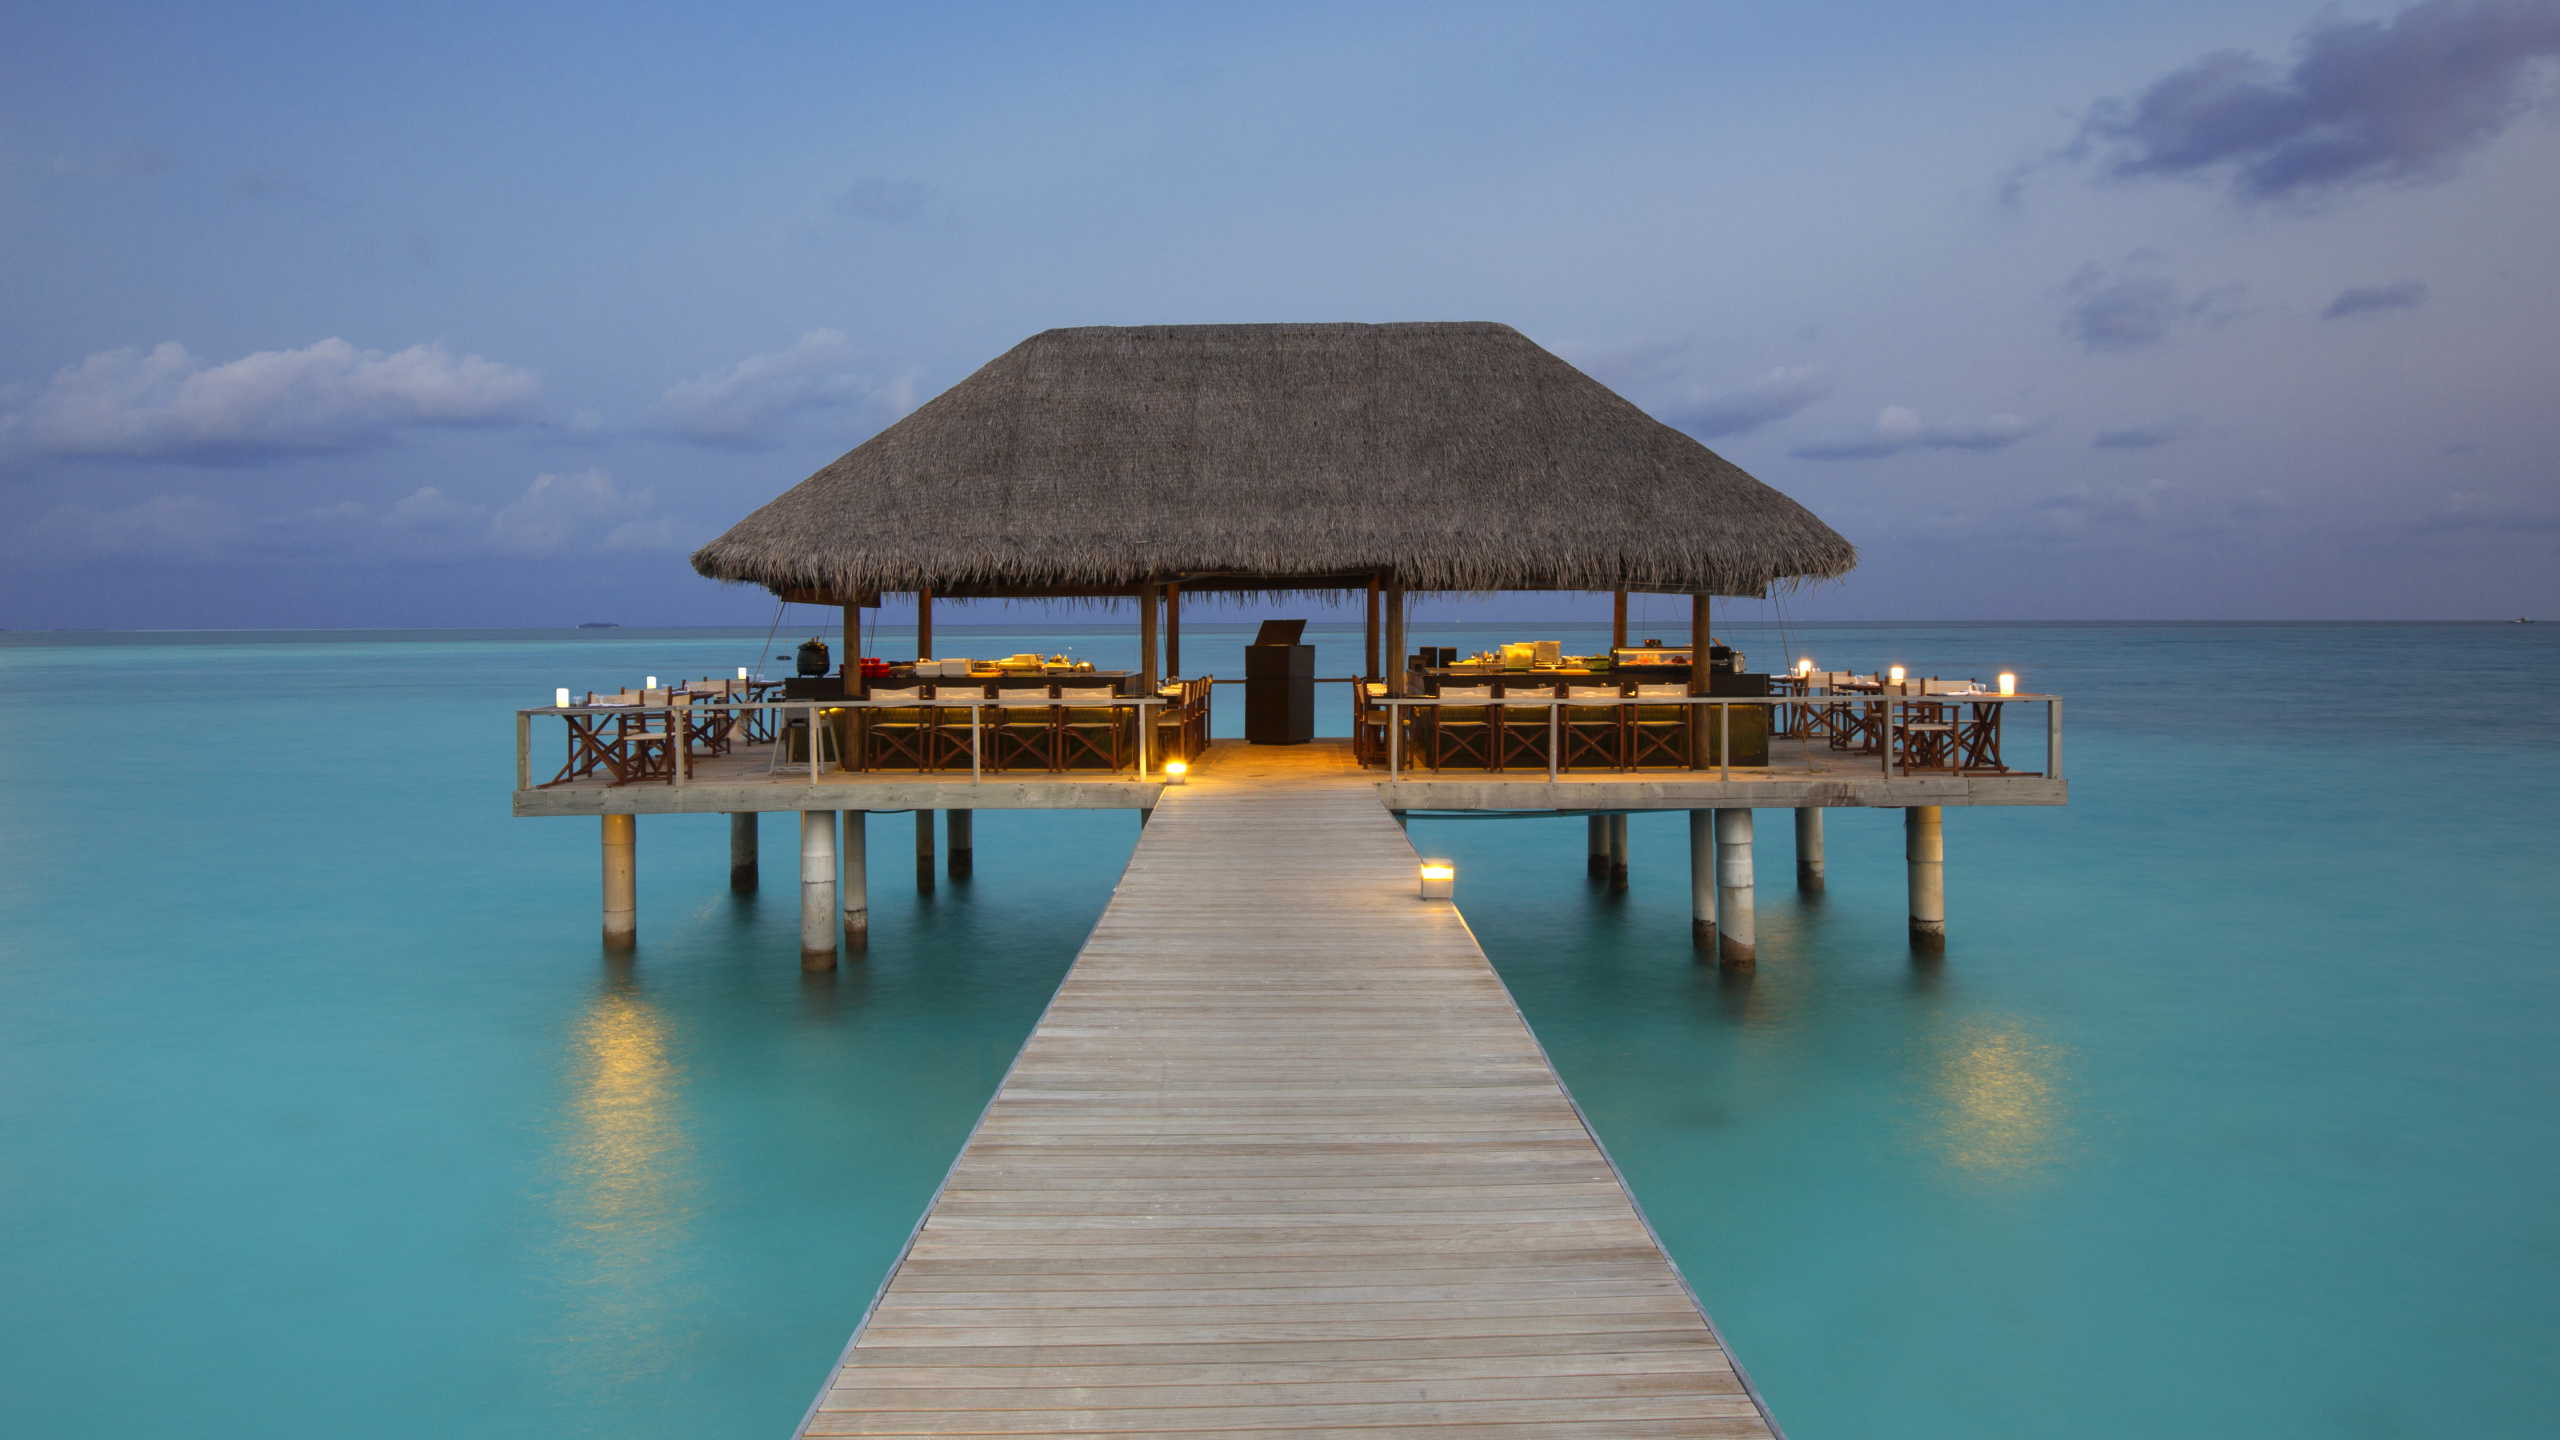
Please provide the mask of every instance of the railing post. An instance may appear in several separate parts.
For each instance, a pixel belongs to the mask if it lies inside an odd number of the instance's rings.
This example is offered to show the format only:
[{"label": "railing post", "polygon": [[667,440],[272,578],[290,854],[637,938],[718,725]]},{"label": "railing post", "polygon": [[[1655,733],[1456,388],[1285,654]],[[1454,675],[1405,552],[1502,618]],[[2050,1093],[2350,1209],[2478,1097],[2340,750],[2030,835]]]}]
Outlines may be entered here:
[{"label": "railing post", "polygon": [[521,792],[530,788],[530,712],[519,710],[516,716],[516,789]]},{"label": "railing post", "polygon": [[2048,778],[2062,778],[2062,701],[2058,696],[2048,700]]}]

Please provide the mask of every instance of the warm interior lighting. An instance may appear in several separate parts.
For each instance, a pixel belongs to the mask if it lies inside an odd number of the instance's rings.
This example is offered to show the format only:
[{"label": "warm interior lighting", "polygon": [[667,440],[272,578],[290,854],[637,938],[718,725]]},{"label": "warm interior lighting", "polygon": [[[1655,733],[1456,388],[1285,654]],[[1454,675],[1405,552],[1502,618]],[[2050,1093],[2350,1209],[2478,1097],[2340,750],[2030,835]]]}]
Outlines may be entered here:
[{"label": "warm interior lighting", "polygon": [[2017,694],[2015,673],[2003,672],[1997,676],[1998,692],[2004,696]]},{"label": "warm interior lighting", "polygon": [[1424,860],[1420,867],[1420,894],[1423,899],[1451,899],[1455,864],[1446,860]]},{"label": "warm interior lighting", "polygon": [[1888,679],[1893,683],[1902,683],[1905,679],[1905,668],[1897,665],[1889,668]]}]

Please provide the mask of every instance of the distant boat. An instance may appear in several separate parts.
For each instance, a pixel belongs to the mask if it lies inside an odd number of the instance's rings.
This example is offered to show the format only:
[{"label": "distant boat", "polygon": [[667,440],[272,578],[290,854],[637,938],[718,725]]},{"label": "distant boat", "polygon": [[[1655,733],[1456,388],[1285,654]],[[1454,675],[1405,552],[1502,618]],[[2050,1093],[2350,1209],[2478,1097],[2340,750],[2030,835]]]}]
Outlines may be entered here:
[{"label": "distant boat", "polygon": [[2527,624],[2534,623],[2529,617],[2520,617],[2512,623]]},{"label": "distant boat", "polygon": [[581,629],[601,629],[620,628],[618,624],[613,622],[583,622],[574,627]]}]

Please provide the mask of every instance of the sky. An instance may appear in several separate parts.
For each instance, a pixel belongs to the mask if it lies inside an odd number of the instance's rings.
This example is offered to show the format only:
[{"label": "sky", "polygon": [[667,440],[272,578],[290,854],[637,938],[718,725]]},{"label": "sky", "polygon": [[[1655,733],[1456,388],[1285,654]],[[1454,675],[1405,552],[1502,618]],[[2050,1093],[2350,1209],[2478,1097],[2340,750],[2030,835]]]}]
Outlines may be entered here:
[{"label": "sky", "polygon": [[772,597],[693,576],[688,551],[1032,333],[1057,325],[1490,319],[1508,323],[1815,511],[1862,551],[1850,578],[1785,597],[1792,618],[1881,619],[2560,619],[2560,0],[2436,0],[2408,7],[2301,3],[1644,5],[164,6],[17,0],[0,12],[0,628],[764,624]]}]

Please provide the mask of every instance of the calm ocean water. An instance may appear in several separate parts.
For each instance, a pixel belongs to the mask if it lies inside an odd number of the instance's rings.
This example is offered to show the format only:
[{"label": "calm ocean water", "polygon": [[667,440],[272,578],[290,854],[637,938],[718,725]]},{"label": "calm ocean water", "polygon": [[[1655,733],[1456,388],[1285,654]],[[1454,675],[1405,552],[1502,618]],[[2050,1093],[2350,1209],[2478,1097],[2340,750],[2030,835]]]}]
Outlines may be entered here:
[{"label": "calm ocean water", "polygon": [[[1793,1437],[2547,1436],[2560,1394],[2560,626],[1731,626],[1755,660],[1985,676],[2004,668],[2069,697],[2069,809],[1947,812],[1949,954],[1923,966],[1904,947],[1898,815],[1832,812],[1828,898],[1798,900],[1785,812],[1762,817],[1759,972],[1731,983],[1691,958],[1681,817],[1633,820],[1634,888],[1613,898],[1584,880],[1580,820],[1416,820],[1416,844],[1457,859],[1459,903],[1672,1249]],[[790,837],[769,817],[764,895],[732,898],[718,817],[643,819],[638,958],[601,955],[593,822],[511,820],[511,709],[551,693],[754,664],[761,633],[0,635],[0,1428],[22,1435],[776,1437],[789,1432],[1100,907],[1137,834],[1129,813],[980,814],[976,878],[917,898],[894,865],[875,867],[872,955],[832,979],[799,975]],[[945,650],[1135,653],[1111,631],[1032,627],[950,636]],[[1237,670],[1239,633],[1192,625],[1185,669]],[[1415,640],[1474,647],[1535,626],[1434,626]],[[1320,634],[1319,674],[1356,668],[1357,631]],[[900,852],[910,822],[880,816],[873,846]]]}]

